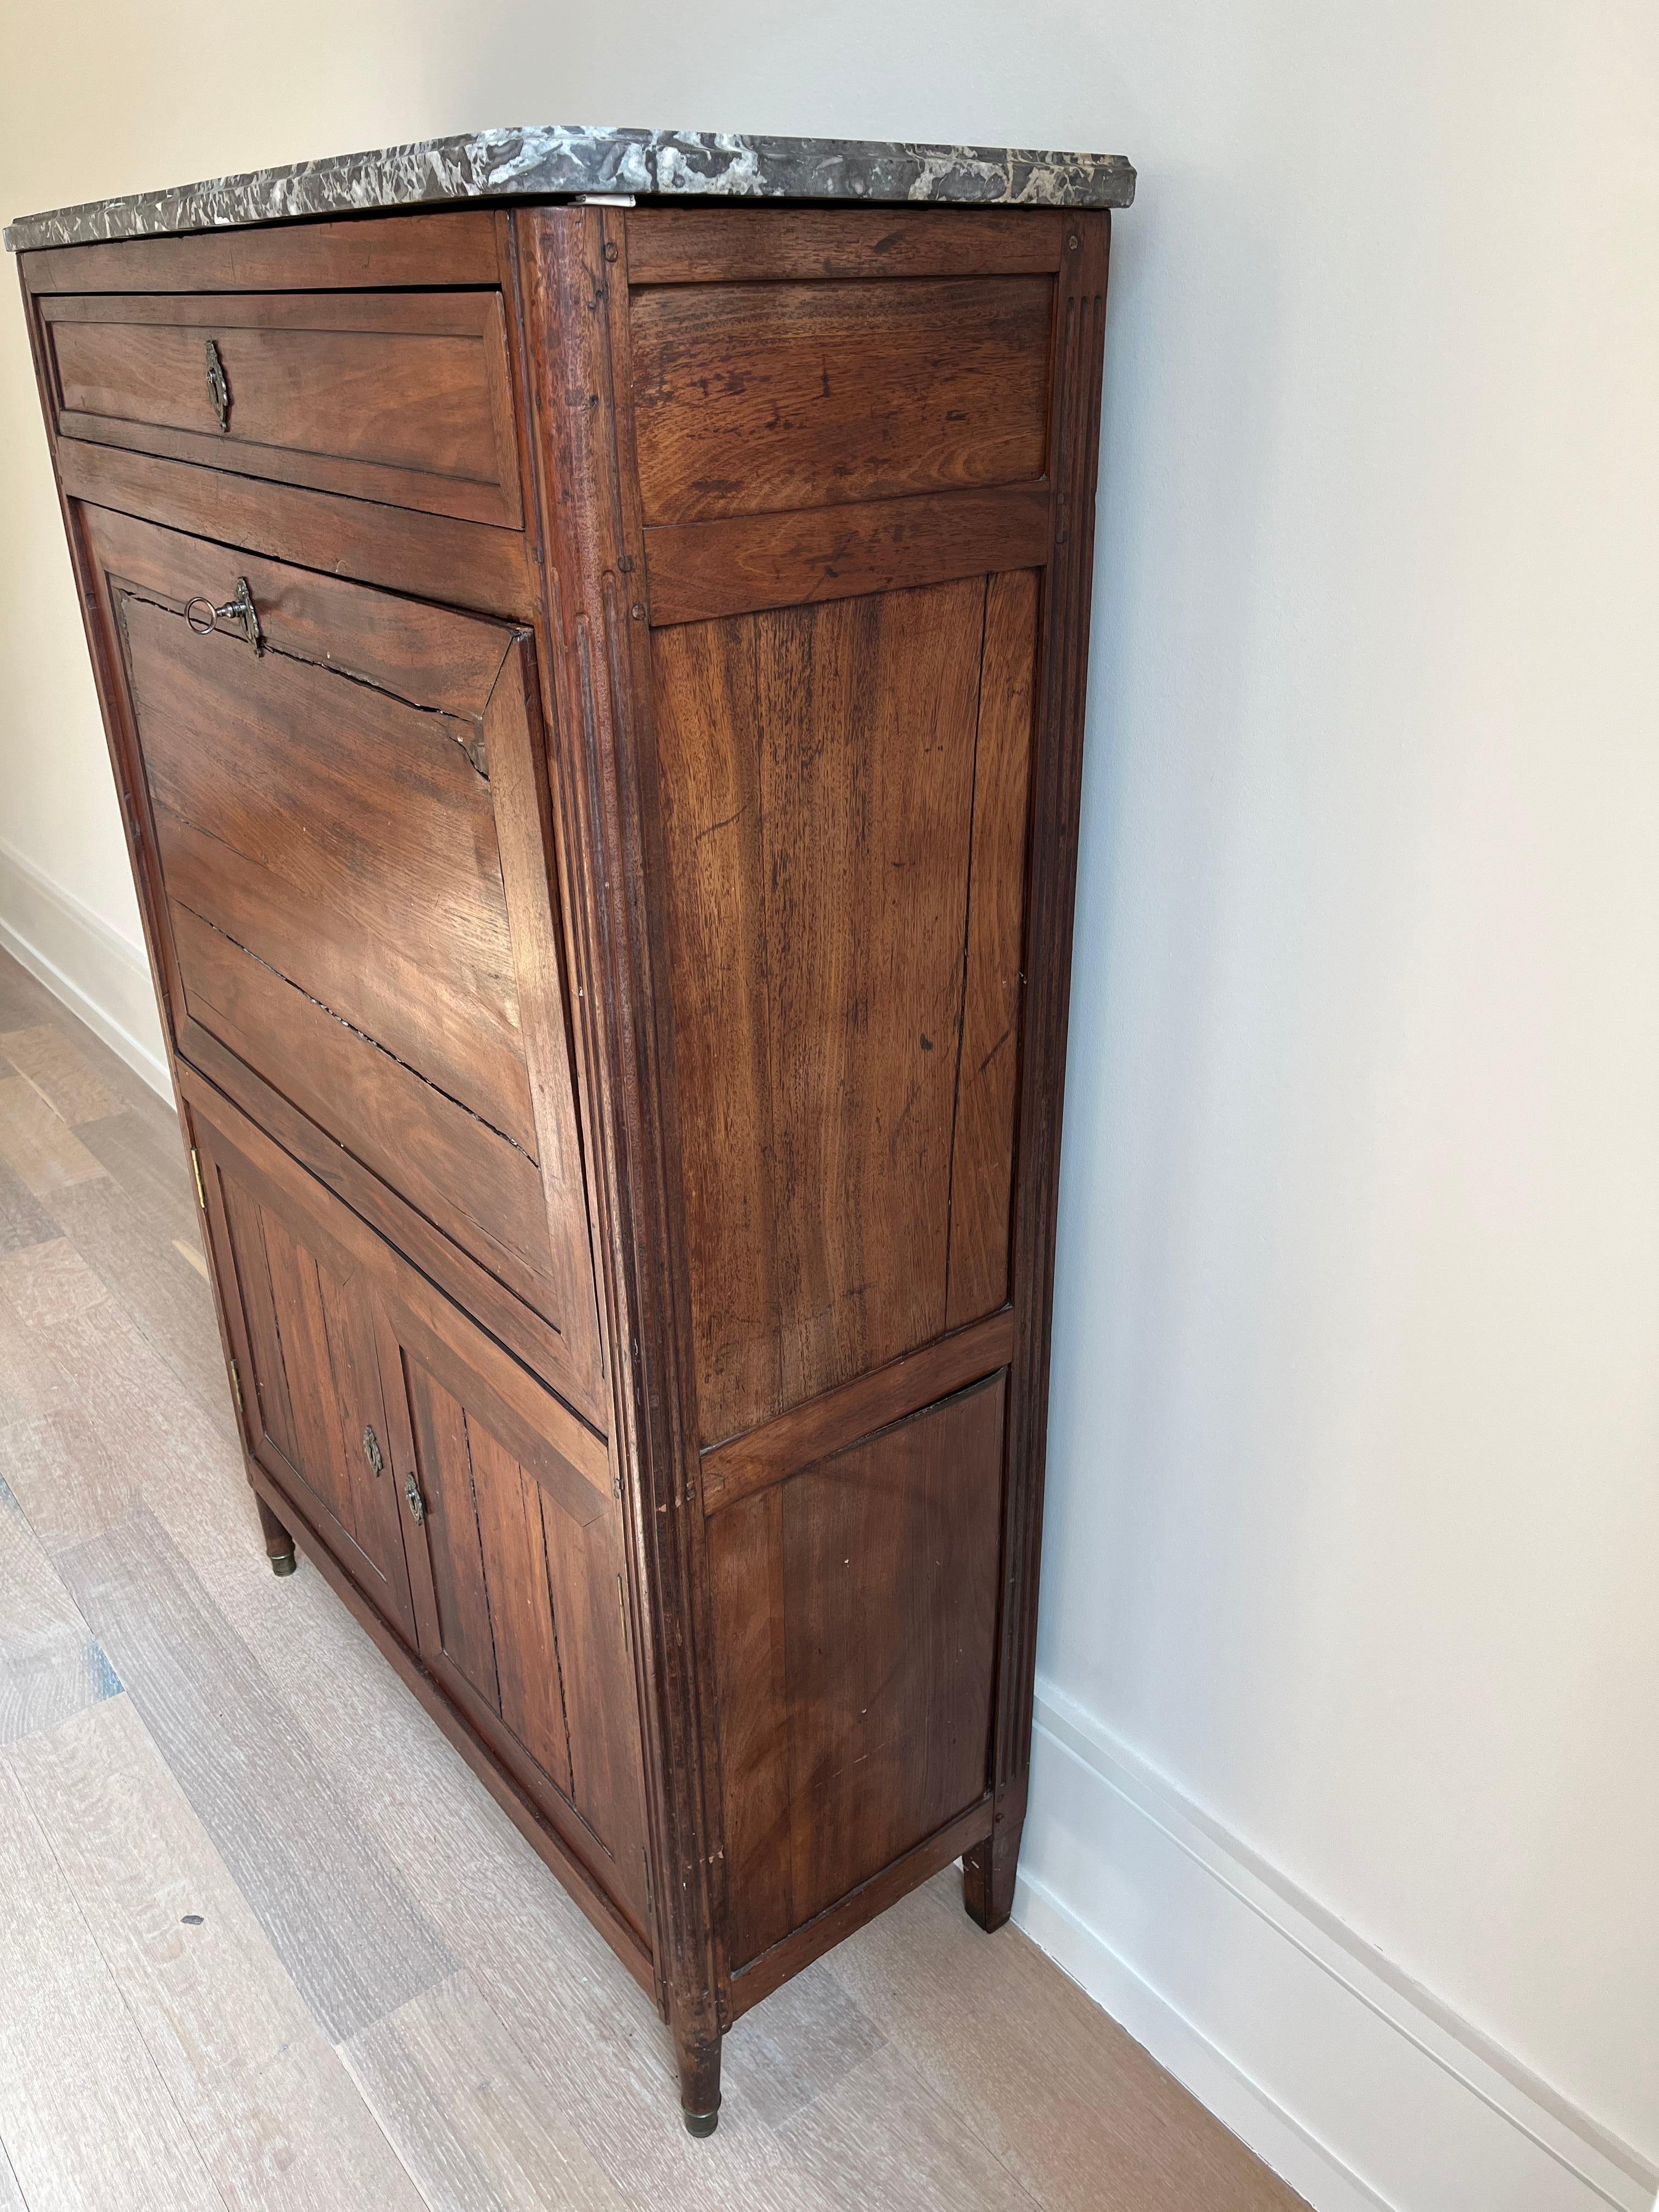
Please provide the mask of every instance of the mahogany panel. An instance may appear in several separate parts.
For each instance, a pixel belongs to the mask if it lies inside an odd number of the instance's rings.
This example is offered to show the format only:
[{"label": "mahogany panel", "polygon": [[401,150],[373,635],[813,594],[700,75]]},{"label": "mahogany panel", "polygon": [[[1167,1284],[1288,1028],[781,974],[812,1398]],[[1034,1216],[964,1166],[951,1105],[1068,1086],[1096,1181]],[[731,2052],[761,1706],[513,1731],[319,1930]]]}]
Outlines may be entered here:
[{"label": "mahogany panel", "polygon": [[951,1137],[957,1071],[976,710],[986,584],[979,580],[655,632],[656,712],[690,1282],[702,1442],[722,1441],[939,1334],[945,1327]]},{"label": "mahogany panel", "polygon": [[643,520],[652,525],[1033,479],[1044,473],[1047,447],[1048,365],[1054,282],[1043,276],[970,280],[672,286],[636,291],[629,306],[635,434]]},{"label": "mahogany panel", "polygon": [[584,1821],[613,1851],[617,1889],[642,1919],[646,1911],[645,1820],[639,1716],[634,1688],[620,1505],[576,1530],[549,1504],[544,1509],[547,1572],[559,1634],[559,1652],[568,1718],[573,1800]]},{"label": "mahogany panel", "polygon": [[[998,1601],[1006,1376],[1000,1372],[715,1516],[711,1524],[734,1969],[811,1919],[981,1800],[988,1784],[993,1655]],[[778,1607],[782,1610],[768,1652],[751,1614]],[[779,1765],[787,1776],[781,1808]]]},{"label": "mahogany panel", "polygon": [[[489,293],[48,296],[40,305],[59,434],[134,447],[222,469],[513,528],[521,522],[517,446],[511,411],[501,300]],[[227,406],[222,421],[209,382],[206,348],[214,345]]]},{"label": "mahogany panel", "polygon": [[398,1313],[399,1329],[434,1376],[482,1408],[491,1427],[573,1518],[582,1524],[607,1510],[613,1500],[609,1455],[605,1442],[386,1243],[185,1062],[179,1062],[179,1087],[196,1125],[216,1131],[216,1150],[235,1152],[237,1177],[267,1210],[304,1224],[303,1239],[337,1274],[361,1273],[382,1309]]},{"label": "mahogany panel", "polygon": [[413,1427],[397,1449],[411,1450],[424,1513],[410,1547],[422,1654],[522,1782],[544,1805],[562,1797],[600,1850],[600,1871],[612,1893],[641,1919],[645,1905],[641,1758],[619,1565],[620,1513],[615,1503],[584,1522],[571,1518],[518,1458],[515,1443],[501,1434],[496,1410],[480,1401],[465,1375],[435,1377],[421,1347],[393,1316],[387,1329],[384,1364],[402,1372]]},{"label": "mahogany panel", "polygon": [[635,209],[626,218],[629,280],[632,285],[1033,274],[1057,270],[1064,251],[1064,217],[1059,210],[758,208],[717,206]]},{"label": "mahogany panel", "polygon": [[495,217],[487,210],[463,210],[441,214],[368,217],[39,249],[18,256],[22,283],[31,293],[307,291],[423,287],[433,288],[494,287],[500,281]]},{"label": "mahogany panel", "polygon": [[[374,1350],[371,1304],[361,1278],[290,1209],[273,1209],[248,1182],[237,1156],[204,1130],[198,1137],[211,1249],[242,1375],[241,1413],[254,1455],[292,1495],[304,1498],[343,1559],[390,1622],[412,1638],[415,1619],[397,1500],[386,1465],[387,1428]],[[373,1468],[366,1449],[371,1432],[384,1452],[380,1469]]]},{"label": "mahogany panel", "polygon": [[86,533],[106,571],[167,605],[175,604],[181,586],[219,605],[233,598],[239,577],[247,579],[266,644],[300,659],[360,678],[404,700],[474,721],[482,720],[516,634],[497,623],[478,620],[449,608],[362,588],[350,581],[215,544],[106,508],[85,514]]},{"label": "mahogany panel", "polygon": [[988,587],[984,651],[981,678],[964,1006],[951,1174],[951,1218],[946,1320],[953,1328],[1001,1305],[1007,1297],[1023,974],[1027,840],[1039,594],[1037,576],[1018,572],[993,576]]},{"label": "mahogany panel", "polygon": [[471,756],[480,735],[470,719],[432,712],[283,652],[258,656],[229,635],[195,637],[179,613],[124,592],[120,603],[128,664],[164,879],[171,896],[533,1159],[537,1150],[491,787]]},{"label": "mahogany panel", "polygon": [[475,1497],[475,1480],[465,1408],[416,1362],[406,1368],[406,1384],[413,1425],[416,1474],[423,1503],[422,1535],[431,1587],[430,1626],[422,1622],[422,1647],[430,1664],[450,1668],[499,1715],[501,1705],[493,1620],[485,1577],[483,1541]]},{"label": "mahogany panel", "polygon": [[992,1831],[994,1802],[988,1793],[981,1801],[735,1972],[730,1987],[732,2017],[738,2018],[880,1913],[957,1859],[972,1852]]},{"label": "mahogany panel", "polygon": [[266,483],[167,459],[64,437],[55,447],[60,483],[65,496],[161,523],[204,538],[256,549],[273,557],[457,606],[526,619],[537,603],[540,582],[521,534],[360,500]]},{"label": "mahogany panel", "polygon": [[1015,1342],[1015,1316],[1006,1308],[776,1417],[757,1429],[703,1451],[701,1464],[703,1509],[710,1515],[785,1479],[884,1426],[1008,1364]]},{"label": "mahogany panel", "polygon": [[177,1037],[176,1079],[185,1096],[213,1097],[274,1135],[287,1154],[462,1306],[526,1367],[550,1384],[588,1422],[603,1425],[604,1401],[587,1389],[558,1331],[391,1187],[352,1155],[200,1024],[186,1019]]},{"label": "mahogany panel", "polygon": [[1047,560],[1051,529],[1049,487],[1040,483],[984,491],[968,490],[651,528],[644,532],[650,618],[657,627],[938,582],[1008,568],[1033,567]]},{"label": "mahogany panel", "polygon": [[984,581],[975,580],[659,632],[653,638],[672,991],[702,1438],[714,1443],[937,1335],[944,1327],[951,1150]]}]

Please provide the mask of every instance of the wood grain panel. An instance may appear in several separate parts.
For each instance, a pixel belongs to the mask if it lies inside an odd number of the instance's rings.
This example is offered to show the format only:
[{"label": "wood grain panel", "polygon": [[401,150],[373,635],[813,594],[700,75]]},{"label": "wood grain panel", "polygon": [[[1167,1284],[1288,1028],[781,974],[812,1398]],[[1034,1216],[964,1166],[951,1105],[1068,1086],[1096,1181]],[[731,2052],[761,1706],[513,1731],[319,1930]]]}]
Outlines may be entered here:
[{"label": "wood grain panel", "polygon": [[1059,210],[763,208],[715,207],[638,207],[626,219],[629,277],[632,285],[1006,275],[1053,271],[1062,259],[1064,217]]},{"label": "wood grain panel", "polygon": [[1048,487],[1040,483],[988,490],[967,490],[650,528],[644,532],[650,620],[658,626],[923,585],[1046,561],[1052,529]]},{"label": "wood grain panel", "polygon": [[727,1952],[734,1966],[756,1957],[795,1925],[788,1742],[792,1717],[787,1660],[782,1489],[775,1487],[743,1499],[710,1522],[708,1538],[720,1711],[726,1838],[730,1874]]},{"label": "wood grain panel", "polygon": [[166,606],[182,607],[184,595],[205,597],[217,605],[233,599],[239,577],[246,577],[267,647],[320,668],[358,678],[398,700],[475,722],[483,717],[514,636],[503,625],[400,596],[368,591],[341,577],[322,574],[108,510],[87,517],[88,535],[106,572]]},{"label": "wood grain panel", "polygon": [[30,293],[313,291],[375,288],[494,286],[499,273],[495,216],[484,210],[463,210],[245,229],[33,250],[17,257],[23,283]]},{"label": "wood grain panel", "polygon": [[507,1141],[180,905],[169,916],[185,979],[188,1012],[244,1062],[268,1068],[295,1106],[348,1146],[370,1171],[393,1186],[520,1297],[544,1311],[555,1301],[542,1190],[533,1162]]},{"label": "wood grain panel", "polygon": [[[513,528],[521,520],[516,446],[508,397],[501,301],[485,293],[353,294],[48,297],[40,305],[60,434],[123,445],[222,469]],[[206,376],[206,342],[213,339],[229,393],[226,426],[221,428]]]},{"label": "wood grain panel", "polygon": [[951,1176],[951,1219],[946,1319],[953,1328],[1001,1305],[1007,1297],[1023,975],[1028,823],[1039,592],[1037,576],[1028,572],[994,575],[988,584],[981,684],[964,1003]]},{"label": "wood grain panel", "polygon": [[[412,1638],[415,1623],[379,1370],[372,1296],[356,1272],[330,1264],[336,1254],[313,1249],[324,1241],[297,1235],[209,1147],[202,1162],[222,1293],[233,1306],[232,1331],[243,1382],[242,1405],[253,1452],[289,1489],[305,1496],[348,1567],[391,1621]],[[379,1473],[370,1465],[366,1438],[372,1430],[382,1462]]]},{"label": "wood grain panel", "polygon": [[723,1440],[939,1334],[944,1328],[951,1150],[966,912],[974,744],[985,586],[978,580],[659,632],[653,636],[669,928],[702,1440]]},{"label": "wood grain panel", "polygon": [[[120,599],[131,688],[168,895],[533,1156],[535,1142],[491,791],[468,750],[478,744],[476,724],[458,715],[429,710],[281,650],[255,656],[238,636],[194,636],[179,613],[127,592]],[[194,579],[185,538],[174,587],[187,597]]]},{"label": "wood grain panel", "polygon": [[[297,1227],[301,1238],[338,1274],[358,1273],[372,1286],[378,1306],[397,1315],[398,1331],[435,1376],[483,1409],[491,1428],[573,1517],[582,1522],[608,1508],[612,1498],[608,1454],[604,1441],[381,1238],[186,1065],[181,1065],[181,1085],[198,1145],[228,1163],[231,1180],[244,1185],[263,1207]],[[390,1414],[395,1391],[388,1383],[385,1400]]]},{"label": "wood grain panel", "polygon": [[701,1474],[704,1511],[712,1516],[909,1414],[1010,1363],[1017,1328],[1012,1309],[1005,1309],[775,1418],[747,1434],[708,1449],[702,1456]]},{"label": "wood grain panel", "polygon": [[500,1715],[500,1686],[466,1419],[463,1407],[419,1365],[406,1362],[409,1401],[413,1421],[416,1466],[426,1517],[422,1525],[424,1554],[429,1562],[435,1606],[435,1644],[428,1656],[446,1659],[483,1701]]},{"label": "wood grain panel", "polygon": [[[807,1922],[981,1801],[988,1785],[993,1650],[998,1596],[1006,1377],[1000,1373],[737,1506],[710,1525],[717,1560],[715,1610],[724,1778],[734,1915],[744,1933],[733,1969]],[[778,1755],[787,1774],[787,1821],[781,1816]],[[771,1621],[765,1638],[752,1616],[760,1612]]]},{"label": "wood grain panel", "polygon": [[552,1598],[549,1588],[548,1540],[544,1526],[544,1492],[481,1424],[468,1420],[466,1441],[471,1453],[472,1488],[494,1640],[501,1716],[563,1795],[571,1795],[571,1762]]},{"label": "wood grain panel", "polygon": [[641,1744],[623,1583],[624,1560],[620,1511],[607,1512],[579,1528],[550,1502],[544,1507],[547,1567],[557,1628],[569,1738],[573,1800],[586,1822],[612,1854],[611,1881],[642,1925],[647,1917],[643,1854],[645,1827]]},{"label": "wood grain panel", "polygon": [[1035,479],[1044,472],[1047,440],[1047,368],[1054,282],[1037,276],[884,284],[691,285],[638,291],[630,304],[634,417],[643,519],[649,525]]},{"label": "wood grain panel", "polygon": [[617,1508],[577,1521],[527,1472],[473,1401],[465,1378],[450,1376],[451,1391],[405,1346],[382,1356],[388,1373],[395,1358],[405,1376],[415,1459],[426,1507],[416,1567],[423,1656],[462,1700],[520,1781],[550,1809],[549,1786],[579,1813],[604,1861],[606,1886],[642,1920],[645,1908],[641,1756],[622,1584],[621,1532]]},{"label": "wood grain panel", "polygon": [[486,613],[528,619],[538,602],[539,579],[520,533],[361,500],[253,480],[169,459],[64,437],[55,447],[60,481],[66,497],[153,520],[204,538],[254,549],[276,558]]}]

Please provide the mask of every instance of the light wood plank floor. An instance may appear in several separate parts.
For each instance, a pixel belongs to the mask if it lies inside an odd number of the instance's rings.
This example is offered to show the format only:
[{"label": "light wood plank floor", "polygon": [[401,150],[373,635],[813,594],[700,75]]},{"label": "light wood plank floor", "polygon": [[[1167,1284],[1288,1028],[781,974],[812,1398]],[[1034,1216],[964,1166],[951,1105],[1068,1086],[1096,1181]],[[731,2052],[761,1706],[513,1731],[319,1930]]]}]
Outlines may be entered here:
[{"label": "light wood plank floor", "polygon": [[236,1448],[189,1180],[173,1113],[32,978],[0,955],[0,2207],[36,2211],[532,2212],[531,2209],[950,2212],[1287,2212],[1297,2201],[1013,1928],[987,1940],[964,1917],[954,1875],[942,1875],[744,2018],[727,2040],[722,2126],[706,2143],[681,2130],[665,2037],[647,2002],[313,1571],[277,1581],[266,1565]]}]

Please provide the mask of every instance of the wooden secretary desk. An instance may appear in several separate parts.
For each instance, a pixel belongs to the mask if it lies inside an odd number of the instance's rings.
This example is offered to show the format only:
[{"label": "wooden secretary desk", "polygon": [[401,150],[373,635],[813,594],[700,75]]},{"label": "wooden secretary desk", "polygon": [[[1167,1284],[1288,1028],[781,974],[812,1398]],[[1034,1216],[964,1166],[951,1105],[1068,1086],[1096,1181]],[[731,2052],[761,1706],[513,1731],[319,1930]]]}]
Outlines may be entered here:
[{"label": "wooden secretary desk", "polygon": [[1010,1914],[1029,1758],[1050,1307],[1109,234],[1133,173],[1107,158],[556,131],[488,135],[28,219],[13,228],[45,413],[194,1174],[249,1476],[276,1570],[313,1559],[648,1990],[672,2026],[688,2125],[714,2126],[723,2029],[882,1906],[960,1856],[969,1911],[988,1929]]}]

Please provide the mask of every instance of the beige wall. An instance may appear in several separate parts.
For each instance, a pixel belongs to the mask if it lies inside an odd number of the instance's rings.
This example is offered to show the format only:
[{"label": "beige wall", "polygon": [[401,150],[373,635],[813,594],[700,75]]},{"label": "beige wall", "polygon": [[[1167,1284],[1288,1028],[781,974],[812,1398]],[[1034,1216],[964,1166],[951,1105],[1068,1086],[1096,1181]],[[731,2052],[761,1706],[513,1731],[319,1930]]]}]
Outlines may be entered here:
[{"label": "beige wall", "polygon": [[[1441,2209],[1638,2201],[1549,2194],[1566,2169],[1474,2194],[1412,2164],[1424,2108],[1381,2058],[1318,2073],[1327,1990],[1265,2002],[1288,1952],[1230,1966],[1221,1922],[1200,1970],[1181,1948],[1188,1910],[1127,1813],[1135,1793],[1191,1812],[1223,1893],[1255,1867],[1296,1930],[1324,1915],[1351,1982],[1365,1960],[1443,2022],[1458,2066],[1558,2106],[1570,2163],[1594,2164],[1593,2118],[1658,2160],[1659,1777],[1652,1723],[1659,1678],[1659,20],[1648,0],[1335,8],[1313,0],[759,8],[528,9],[501,3],[288,7],[214,24],[83,3],[12,12],[0,120],[0,203],[9,211],[492,121],[605,119],[1108,148],[1138,161],[1143,193],[1117,231],[1057,1339],[1038,1770],[1024,1914],[1091,1984],[1150,2004],[1137,2028],[1224,2104],[1230,2069],[1329,2158],[1297,2173],[1334,2207],[1345,2163],[1386,2202]],[[0,921],[42,913],[40,878],[130,938],[137,929],[16,310],[0,307]]]}]

